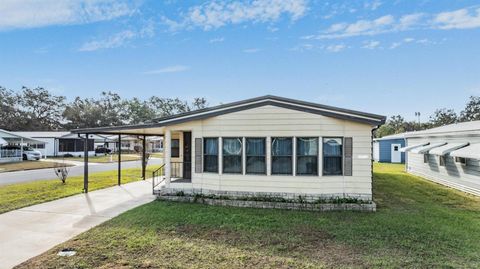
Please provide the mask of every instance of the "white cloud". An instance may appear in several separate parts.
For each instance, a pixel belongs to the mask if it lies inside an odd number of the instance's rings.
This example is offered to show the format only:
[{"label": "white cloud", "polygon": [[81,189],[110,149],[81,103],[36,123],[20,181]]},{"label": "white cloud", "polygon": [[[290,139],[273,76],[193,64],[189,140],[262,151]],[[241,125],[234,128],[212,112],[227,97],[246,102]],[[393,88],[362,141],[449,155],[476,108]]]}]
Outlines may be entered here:
[{"label": "white cloud", "polygon": [[339,52],[345,49],[346,47],[346,45],[342,44],[338,44],[334,45],[330,45],[325,47],[326,50],[330,52],[335,52],[333,53]]},{"label": "white cloud", "polygon": [[247,49],[244,49],[243,52],[246,53],[256,53],[260,51],[260,49],[258,48],[251,48]]},{"label": "white cloud", "polygon": [[478,8],[471,12],[467,9],[461,9],[454,11],[448,12],[444,12],[437,14],[433,20],[434,24],[440,29],[467,29],[480,27],[480,8]]},{"label": "white cloud", "polygon": [[370,41],[366,41],[362,47],[363,48],[368,49],[372,49],[379,48],[377,47],[381,44],[380,43],[379,41],[372,40]]},{"label": "white cloud", "polygon": [[366,35],[374,35],[388,30],[390,26],[394,23],[394,17],[391,15],[386,15],[373,20],[360,20],[356,22],[350,24],[344,23],[338,23],[331,26],[324,33],[316,37],[322,39],[342,38],[355,36]]},{"label": "white cloud", "polygon": [[128,42],[132,40],[137,38],[152,37],[154,34],[154,24],[150,22],[137,31],[131,30],[125,30],[114,34],[106,38],[95,40],[89,41],[83,44],[78,50],[81,51],[94,51],[102,49],[108,49],[120,47],[124,46]]},{"label": "white cloud", "polygon": [[222,37],[216,37],[218,38],[213,38],[209,40],[209,43],[217,43],[224,42],[225,39]]},{"label": "white cloud", "polygon": [[183,72],[189,70],[190,68],[189,66],[179,65],[173,65],[175,66],[170,66],[159,69],[147,71],[142,74],[150,75],[168,73],[172,73]]},{"label": "white cloud", "polygon": [[167,18],[163,18],[164,23],[170,26],[171,30],[178,30],[184,28],[191,28],[198,27],[207,30],[215,29],[230,24],[237,24],[249,22],[272,22],[276,21],[283,15],[290,16],[291,20],[294,21],[302,17],[307,12],[307,0],[255,0],[246,2],[242,1],[225,2],[213,0],[201,5],[191,7],[186,14],[182,14],[182,18],[178,21],[172,20]]},{"label": "white cloud", "polygon": [[342,22],[333,24],[326,29],[320,34],[303,36],[302,39],[337,39],[358,36],[370,36],[387,33],[395,32],[399,32],[418,29],[439,29],[443,30],[454,29],[471,29],[480,27],[480,8],[475,9],[469,8],[465,8],[454,11],[443,12],[436,14],[416,13],[408,14],[396,18],[391,15],[385,15],[375,19],[367,20],[363,19],[352,23]]},{"label": "white cloud", "polygon": [[120,1],[106,0],[44,0],[40,1],[32,0],[2,0],[0,3],[0,30],[6,30],[20,28],[32,28],[56,25],[84,24],[93,22],[109,20],[123,16],[130,15],[135,12],[136,7],[125,0]]},{"label": "white cloud", "polygon": [[300,44],[290,49],[292,51],[306,51],[314,49],[316,47],[312,44],[308,43],[303,43],[305,44]]},{"label": "white cloud", "polygon": [[367,2],[364,4],[364,8],[367,9],[369,9],[373,11],[379,8],[383,3],[381,1],[377,0],[373,0],[372,2]]}]

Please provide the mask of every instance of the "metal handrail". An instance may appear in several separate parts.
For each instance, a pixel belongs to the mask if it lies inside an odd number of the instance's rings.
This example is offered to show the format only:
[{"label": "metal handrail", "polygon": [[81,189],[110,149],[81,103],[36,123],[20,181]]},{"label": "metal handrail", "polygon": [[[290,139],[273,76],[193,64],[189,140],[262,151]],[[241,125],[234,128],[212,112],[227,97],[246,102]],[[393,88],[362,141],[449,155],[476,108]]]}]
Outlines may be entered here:
[{"label": "metal handrail", "polygon": [[[156,187],[162,183],[165,179],[164,174],[164,170],[165,164],[164,164],[157,169],[152,172],[152,192],[154,192]],[[160,179],[157,183],[156,180],[159,176],[160,178]]]}]

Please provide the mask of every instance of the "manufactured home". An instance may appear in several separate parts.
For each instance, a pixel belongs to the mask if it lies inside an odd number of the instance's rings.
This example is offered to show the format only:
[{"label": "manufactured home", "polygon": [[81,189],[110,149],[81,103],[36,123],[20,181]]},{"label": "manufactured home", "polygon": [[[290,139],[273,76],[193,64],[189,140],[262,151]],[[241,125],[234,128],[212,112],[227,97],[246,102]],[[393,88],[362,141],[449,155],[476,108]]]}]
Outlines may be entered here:
[{"label": "manufactured home", "polygon": [[400,152],[400,148],[405,147],[405,140],[404,133],[400,134],[396,134],[387,136],[380,138],[374,139],[373,148],[373,154],[375,162],[394,163],[405,163],[405,152]]},{"label": "manufactured home", "polygon": [[[39,142],[29,142],[27,145],[41,152],[43,156],[53,157],[54,156],[62,156],[67,154],[75,156],[83,156],[84,152],[84,139],[76,134],[66,131],[21,131],[12,133],[22,136],[31,138]],[[90,135],[87,143],[88,145],[88,155],[95,155],[95,144],[103,144],[108,142],[109,140],[105,137],[97,135]]]},{"label": "manufactured home", "polygon": [[247,196],[261,194],[288,197],[301,195],[309,199],[340,197],[345,198],[355,198],[368,201],[372,201],[372,131],[386,121],[384,116],[273,96],[264,96],[152,120],[151,123],[125,126],[73,130],[74,133],[87,134],[124,134],[144,136],[164,136],[164,172],[160,185],[153,185],[156,195],[170,195],[174,193],[189,193],[216,194],[224,196]]},{"label": "manufactured home", "polygon": [[480,121],[471,121],[473,122],[458,123],[422,131],[412,132],[405,135],[406,141],[406,146],[400,150],[406,152],[406,167],[408,172],[417,175],[421,176],[435,182],[473,194],[480,195]]}]

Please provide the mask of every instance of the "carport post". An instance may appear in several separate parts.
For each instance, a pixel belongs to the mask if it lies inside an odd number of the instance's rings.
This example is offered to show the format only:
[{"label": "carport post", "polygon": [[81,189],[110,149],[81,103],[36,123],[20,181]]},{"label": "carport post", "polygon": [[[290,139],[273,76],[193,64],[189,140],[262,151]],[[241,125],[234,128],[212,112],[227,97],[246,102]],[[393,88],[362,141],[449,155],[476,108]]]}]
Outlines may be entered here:
[{"label": "carport post", "polygon": [[119,134],[118,137],[118,185],[121,185],[121,134]]},{"label": "carport post", "polygon": [[143,138],[142,161],[142,177],[144,181],[146,178],[146,137],[144,134]]},{"label": "carport post", "polygon": [[88,172],[88,134],[85,134],[84,143],[84,192],[87,193],[88,193]]}]

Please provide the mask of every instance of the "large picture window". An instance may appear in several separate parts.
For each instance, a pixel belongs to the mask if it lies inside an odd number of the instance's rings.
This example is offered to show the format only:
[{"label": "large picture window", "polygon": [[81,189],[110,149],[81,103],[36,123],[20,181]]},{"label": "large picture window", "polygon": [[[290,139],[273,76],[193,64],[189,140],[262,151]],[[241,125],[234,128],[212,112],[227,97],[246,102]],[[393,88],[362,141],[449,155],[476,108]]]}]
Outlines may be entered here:
[{"label": "large picture window", "polygon": [[246,138],[246,174],[266,174],[266,142],[265,138]]},{"label": "large picture window", "polygon": [[272,168],[271,175],[292,175],[292,161],[293,147],[292,138],[280,137],[272,137],[271,148],[272,161],[271,168]]},{"label": "large picture window", "polygon": [[219,154],[218,145],[218,138],[204,138],[204,164],[203,171],[206,172],[218,172],[218,152]]},{"label": "large picture window", "polygon": [[223,138],[223,173],[242,173],[242,138]]},{"label": "large picture window", "polygon": [[172,139],[171,142],[171,157],[179,157],[180,155],[180,146],[179,139]]},{"label": "large picture window", "polygon": [[301,137],[297,139],[297,146],[296,150],[297,160],[297,175],[318,175],[318,138],[313,138]]},{"label": "large picture window", "polygon": [[342,165],[343,155],[343,142],[342,138],[323,138],[323,175],[342,175],[343,173]]}]

